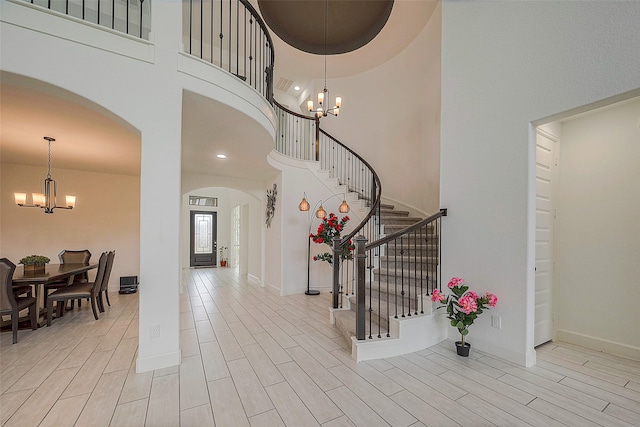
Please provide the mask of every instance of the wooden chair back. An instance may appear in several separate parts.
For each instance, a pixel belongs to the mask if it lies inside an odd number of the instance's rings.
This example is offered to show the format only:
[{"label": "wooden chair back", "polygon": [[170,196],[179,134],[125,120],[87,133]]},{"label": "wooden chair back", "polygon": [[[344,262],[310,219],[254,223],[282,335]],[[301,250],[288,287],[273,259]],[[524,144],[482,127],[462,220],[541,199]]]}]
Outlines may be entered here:
[{"label": "wooden chair back", "polygon": [[96,295],[101,288],[103,280],[105,276],[108,259],[108,252],[103,252],[99,259],[96,276],[95,280],[93,284],[93,291]]},{"label": "wooden chair back", "polygon": [[[77,263],[88,264],[92,255],[90,251],[86,249],[84,250],[65,250],[67,249],[61,251],[58,255],[59,260],[61,264],[70,263]],[[84,282],[88,281],[88,273],[85,272],[84,274],[75,276],[73,282],[76,283]]]},{"label": "wooden chair back", "polygon": [[100,290],[101,291],[105,291],[105,293],[108,289],[108,284],[113,265],[114,260],[115,256],[115,251],[112,251],[108,253],[108,255],[107,264],[105,273]]},{"label": "wooden chair back", "polygon": [[13,291],[12,280],[16,265],[6,258],[2,258],[0,261],[0,308],[4,313],[11,312],[17,305]]}]

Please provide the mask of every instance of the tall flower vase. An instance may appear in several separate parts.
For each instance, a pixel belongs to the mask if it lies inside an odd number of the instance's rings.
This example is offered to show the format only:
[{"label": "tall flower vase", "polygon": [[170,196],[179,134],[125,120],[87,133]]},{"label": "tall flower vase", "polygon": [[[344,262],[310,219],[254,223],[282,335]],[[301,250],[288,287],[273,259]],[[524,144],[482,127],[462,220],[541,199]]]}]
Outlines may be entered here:
[{"label": "tall flower vase", "polygon": [[457,354],[460,356],[464,357],[468,357],[471,345],[467,342],[465,342],[463,346],[462,341],[457,341],[455,342]]}]

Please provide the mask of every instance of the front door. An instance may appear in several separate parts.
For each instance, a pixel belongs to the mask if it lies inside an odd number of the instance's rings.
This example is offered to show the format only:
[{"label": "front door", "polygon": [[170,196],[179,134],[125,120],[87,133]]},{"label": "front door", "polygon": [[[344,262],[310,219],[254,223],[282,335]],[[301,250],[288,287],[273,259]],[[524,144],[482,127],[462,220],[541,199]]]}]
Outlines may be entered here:
[{"label": "front door", "polygon": [[216,252],[217,246],[217,212],[191,211],[190,222],[190,267],[196,267],[217,266]]}]

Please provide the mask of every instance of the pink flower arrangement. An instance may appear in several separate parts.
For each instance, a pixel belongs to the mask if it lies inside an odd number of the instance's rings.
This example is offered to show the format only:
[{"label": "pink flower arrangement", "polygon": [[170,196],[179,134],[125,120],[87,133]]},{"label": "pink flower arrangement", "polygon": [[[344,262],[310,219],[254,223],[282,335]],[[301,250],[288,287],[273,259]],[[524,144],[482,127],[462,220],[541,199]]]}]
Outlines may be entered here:
[{"label": "pink flower arrangement", "polygon": [[464,339],[468,332],[468,328],[483,311],[485,309],[491,308],[496,306],[498,300],[497,296],[489,292],[479,297],[474,291],[469,291],[469,287],[464,284],[464,278],[453,277],[447,284],[452,293],[445,297],[438,289],[434,290],[431,296],[432,301],[443,304],[437,308],[447,307],[447,317],[451,322],[451,326],[456,327],[459,331],[461,335],[461,345],[464,346]]}]

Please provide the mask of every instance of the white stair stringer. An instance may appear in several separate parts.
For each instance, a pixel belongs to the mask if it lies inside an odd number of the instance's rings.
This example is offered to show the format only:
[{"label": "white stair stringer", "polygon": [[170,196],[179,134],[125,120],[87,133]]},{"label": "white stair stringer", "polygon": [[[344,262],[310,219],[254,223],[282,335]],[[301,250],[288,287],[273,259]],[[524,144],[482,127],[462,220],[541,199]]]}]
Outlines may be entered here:
[{"label": "white stair stringer", "polygon": [[305,162],[307,167],[316,177],[319,181],[323,182],[326,188],[327,188],[335,194],[344,194],[345,199],[349,205],[352,212],[360,220],[365,217],[368,212],[368,208],[366,205],[366,201],[360,198],[357,192],[349,191],[347,186],[343,184],[340,184],[338,178],[330,177],[330,172],[327,170],[320,170],[320,162]]},{"label": "white stair stringer", "polygon": [[351,337],[352,357],[356,362],[398,356],[422,350],[437,344],[446,339],[447,318],[441,313],[434,314],[423,314],[397,319],[389,317],[390,337],[358,340],[353,336]]}]

